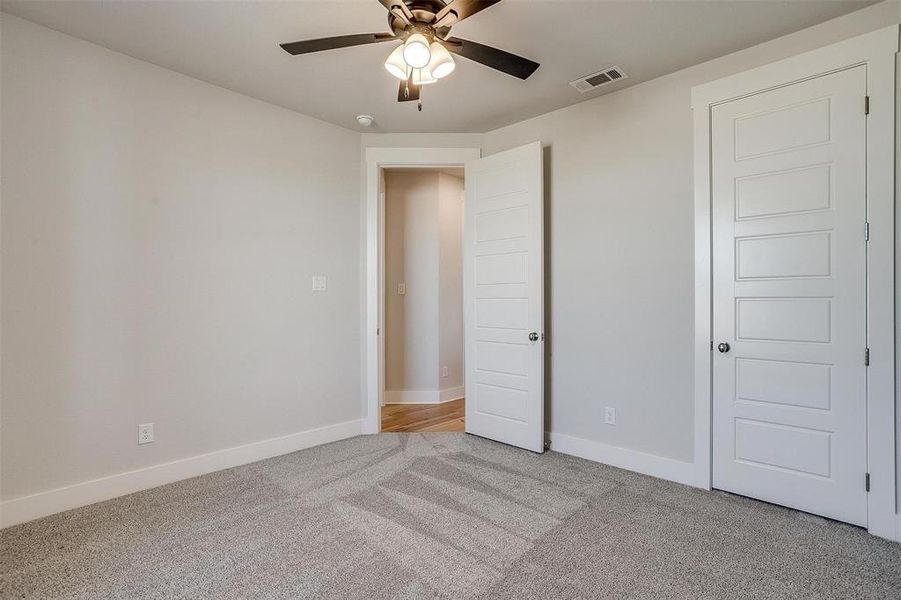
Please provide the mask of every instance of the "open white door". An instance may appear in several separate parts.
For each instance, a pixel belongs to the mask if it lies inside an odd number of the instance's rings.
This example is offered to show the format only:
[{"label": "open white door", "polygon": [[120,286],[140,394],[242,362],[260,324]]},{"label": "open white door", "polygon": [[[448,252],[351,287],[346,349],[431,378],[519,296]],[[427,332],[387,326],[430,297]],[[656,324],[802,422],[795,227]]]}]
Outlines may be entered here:
[{"label": "open white door", "polygon": [[466,432],[538,452],[544,451],[543,212],[542,153],[540,143],[534,143],[466,163],[465,219],[464,224],[464,282],[466,421]]}]

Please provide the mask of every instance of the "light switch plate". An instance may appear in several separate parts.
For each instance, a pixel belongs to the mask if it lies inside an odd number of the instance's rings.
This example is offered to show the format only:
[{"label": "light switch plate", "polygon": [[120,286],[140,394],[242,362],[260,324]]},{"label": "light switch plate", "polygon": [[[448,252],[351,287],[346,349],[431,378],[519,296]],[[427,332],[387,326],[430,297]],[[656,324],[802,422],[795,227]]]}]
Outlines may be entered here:
[{"label": "light switch plate", "polygon": [[400,295],[405,295],[406,289],[405,283],[399,283],[397,286],[397,294]]},{"label": "light switch plate", "polygon": [[317,292],[323,292],[327,290],[327,276],[315,275],[312,278],[312,291]]},{"label": "light switch plate", "polygon": [[604,418],[606,424],[611,425],[616,425],[616,409],[613,407],[605,407]]}]

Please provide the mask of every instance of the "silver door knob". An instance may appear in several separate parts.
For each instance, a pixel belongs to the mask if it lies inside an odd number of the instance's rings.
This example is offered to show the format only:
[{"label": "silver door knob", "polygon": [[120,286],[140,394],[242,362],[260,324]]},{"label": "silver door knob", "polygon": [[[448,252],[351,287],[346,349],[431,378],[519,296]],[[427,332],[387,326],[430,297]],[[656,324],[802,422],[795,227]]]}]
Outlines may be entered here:
[{"label": "silver door knob", "polygon": [[529,335],[529,340],[533,342],[538,340],[539,338],[539,334],[536,332],[531,332]]},{"label": "silver door knob", "polygon": [[729,344],[725,342],[722,342],[718,344],[717,348],[720,353],[725,353],[729,352],[730,348]]}]

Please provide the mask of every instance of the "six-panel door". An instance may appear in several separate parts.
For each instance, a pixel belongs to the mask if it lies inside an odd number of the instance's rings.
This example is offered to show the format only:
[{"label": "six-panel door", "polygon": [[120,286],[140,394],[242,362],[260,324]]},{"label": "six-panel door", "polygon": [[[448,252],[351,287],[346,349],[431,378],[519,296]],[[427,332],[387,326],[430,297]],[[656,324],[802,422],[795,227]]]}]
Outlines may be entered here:
[{"label": "six-panel door", "polygon": [[864,109],[866,66],[859,66],[715,106],[712,110],[713,280],[714,345],[729,344],[728,352],[713,348],[713,481],[714,487],[856,524],[866,525],[866,245],[866,120]]}]

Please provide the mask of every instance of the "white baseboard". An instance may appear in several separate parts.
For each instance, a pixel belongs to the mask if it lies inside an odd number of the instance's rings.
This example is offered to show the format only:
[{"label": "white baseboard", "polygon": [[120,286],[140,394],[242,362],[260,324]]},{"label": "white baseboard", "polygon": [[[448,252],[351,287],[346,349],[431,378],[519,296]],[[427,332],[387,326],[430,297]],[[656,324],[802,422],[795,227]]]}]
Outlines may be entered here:
[{"label": "white baseboard", "polygon": [[696,486],[695,468],[694,464],[625,448],[610,445],[563,434],[548,432],[547,435],[551,442],[551,450],[610,465],[616,467],[692,486]]},{"label": "white baseboard", "polygon": [[0,528],[9,526],[68,510],[185,479],[301,450],[306,448],[360,435],[362,424],[360,420],[355,420],[251,443],[75,484],[35,494],[8,500],[0,503]]},{"label": "white baseboard", "polygon": [[449,388],[441,390],[426,390],[422,391],[400,390],[385,390],[384,397],[385,404],[433,404],[442,403],[462,398],[464,395],[464,386],[456,388]]},{"label": "white baseboard", "polygon": [[439,392],[436,390],[412,391],[414,390],[385,390],[384,397],[385,404],[431,404],[439,402]]},{"label": "white baseboard", "polygon": [[[610,445],[563,434],[547,432],[546,436],[551,442],[551,450],[659,478],[707,490],[706,481],[697,477],[694,464],[638,451]],[[879,531],[869,531],[875,535],[901,543],[901,514],[896,514],[895,531],[891,531],[891,524]]]},{"label": "white baseboard", "polygon": [[460,386],[458,387],[442,389],[440,392],[440,399],[439,401],[443,403],[461,399],[465,396],[465,386]]}]

